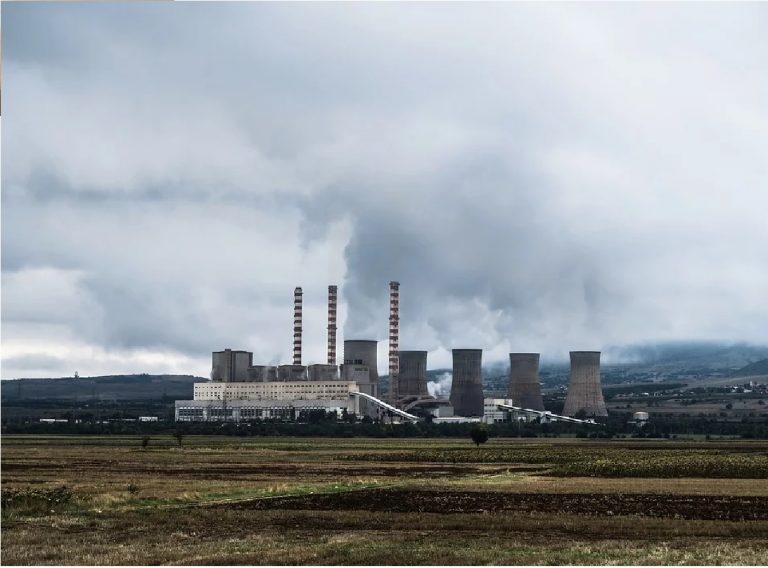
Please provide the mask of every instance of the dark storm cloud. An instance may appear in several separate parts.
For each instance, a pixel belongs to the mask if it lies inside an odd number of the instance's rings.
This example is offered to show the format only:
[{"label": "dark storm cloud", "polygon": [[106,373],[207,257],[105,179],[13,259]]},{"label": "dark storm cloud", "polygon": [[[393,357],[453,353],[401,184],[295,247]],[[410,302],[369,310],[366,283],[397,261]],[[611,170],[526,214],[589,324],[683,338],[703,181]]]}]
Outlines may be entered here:
[{"label": "dark storm cloud", "polygon": [[11,363],[54,350],[64,361],[88,350],[98,373],[135,366],[206,374],[207,351],[229,346],[253,349],[258,361],[286,360],[290,349],[291,293],[298,283],[305,287],[305,351],[309,360],[323,360],[325,285],[341,283],[345,336],[385,339],[388,280],[402,284],[402,346],[431,349],[433,365],[445,365],[451,347],[484,347],[487,361],[502,360],[508,350],[533,350],[555,359],[573,349],[679,339],[768,341],[768,230],[762,216],[767,204],[768,82],[762,68],[768,54],[766,6],[750,5],[350,4],[30,4],[4,4],[3,232],[4,376],[36,372]]}]

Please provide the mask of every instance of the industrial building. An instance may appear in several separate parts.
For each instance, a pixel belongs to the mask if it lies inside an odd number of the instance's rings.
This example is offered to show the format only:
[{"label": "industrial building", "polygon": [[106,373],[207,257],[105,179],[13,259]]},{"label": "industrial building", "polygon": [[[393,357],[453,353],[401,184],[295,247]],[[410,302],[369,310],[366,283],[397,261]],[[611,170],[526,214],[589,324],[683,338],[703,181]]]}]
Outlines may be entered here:
[{"label": "industrial building", "polygon": [[[399,317],[400,283],[392,280],[389,284],[389,342],[388,346],[389,378],[388,403],[380,399],[377,361],[378,341],[373,339],[347,339],[343,345],[343,364],[339,366],[336,359],[338,286],[328,285],[327,362],[307,365],[302,362],[303,316],[303,290],[299,286],[294,289],[293,316],[293,356],[291,364],[273,365],[253,364],[253,354],[249,351],[226,349],[212,353],[211,382],[194,384],[194,399],[176,401],[176,420],[183,421],[277,419],[292,419],[309,409],[399,420],[417,420],[419,415],[445,422],[476,421],[495,422],[513,420],[575,420],[544,412],[538,368],[539,353],[511,353],[507,399],[484,398],[482,377],[482,349],[452,349],[453,379],[449,399],[430,396],[427,389],[427,351],[399,350]],[[572,416],[582,411],[591,416],[607,416],[600,385],[600,352],[571,352],[571,379],[564,410],[565,415]]]}]

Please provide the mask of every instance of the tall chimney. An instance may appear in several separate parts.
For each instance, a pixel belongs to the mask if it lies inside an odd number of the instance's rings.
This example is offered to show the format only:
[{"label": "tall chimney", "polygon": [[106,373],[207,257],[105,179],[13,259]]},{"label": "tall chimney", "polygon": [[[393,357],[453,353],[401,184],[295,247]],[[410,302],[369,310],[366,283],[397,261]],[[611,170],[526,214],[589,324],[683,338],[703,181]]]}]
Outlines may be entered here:
[{"label": "tall chimney", "polygon": [[396,406],[399,398],[399,356],[398,352],[399,336],[399,282],[392,281],[389,283],[390,299],[389,332],[389,402],[392,406]]},{"label": "tall chimney", "polygon": [[302,355],[301,353],[302,349],[302,287],[296,287],[294,291],[294,329],[293,352],[293,365],[301,365]]},{"label": "tall chimney", "polygon": [[327,358],[327,365],[336,365],[336,334],[337,328],[336,324],[337,318],[337,286],[333,285],[328,285],[328,335]]}]

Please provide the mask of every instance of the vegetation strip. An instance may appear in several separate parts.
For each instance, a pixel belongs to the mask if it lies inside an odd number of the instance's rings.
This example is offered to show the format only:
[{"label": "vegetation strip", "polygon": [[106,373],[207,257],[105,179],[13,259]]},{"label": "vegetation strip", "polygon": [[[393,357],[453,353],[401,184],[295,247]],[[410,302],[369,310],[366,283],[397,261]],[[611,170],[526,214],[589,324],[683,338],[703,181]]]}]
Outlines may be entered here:
[{"label": "vegetation strip", "polygon": [[713,497],[697,495],[665,495],[663,499],[651,494],[576,494],[518,493],[505,495],[498,492],[476,491],[421,490],[390,488],[381,488],[341,493],[277,498],[269,502],[258,500],[237,503],[237,507],[256,509],[358,510],[396,512],[446,513],[465,513],[512,512],[519,513],[552,512],[587,515],[601,515],[614,516],[633,515],[687,519],[740,521],[749,520],[768,520],[768,497]]}]

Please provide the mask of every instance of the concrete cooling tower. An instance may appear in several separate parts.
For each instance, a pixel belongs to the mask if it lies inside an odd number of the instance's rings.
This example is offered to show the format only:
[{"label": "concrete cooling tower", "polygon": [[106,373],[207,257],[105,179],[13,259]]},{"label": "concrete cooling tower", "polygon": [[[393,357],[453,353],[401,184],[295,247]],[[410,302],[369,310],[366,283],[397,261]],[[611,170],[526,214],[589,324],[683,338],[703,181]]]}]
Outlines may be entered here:
[{"label": "concrete cooling tower", "polygon": [[453,377],[450,398],[451,404],[454,408],[454,414],[458,416],[482,416],[484,411],[484,396],[481,372],[482,356],[482,349],[453,349]]},{"label": "concrete cooling tower", "polygon": [[[345,340],[343,357],[344,363],[342,375],[343,380],[355,380],[358,384],[360,392],[379,398],[379,378],[377,368],[377,340]],[[377,410],[370,401],[360,401],[360,407],[362,415],[376,416]]]},{"label": "concrete cooling tower", "polygon": [[377,370],[377,341],[373,340],[344,340],[344,365],[363,365],[368,367],[369,373],[369,383],[378,384],[379,377]]},{"label": "concrete cooling tower", "polygon": [[399,358],[399,397],[402,398],[413,396],[424,397],[428,396],[427,383],[427,351],[404,351],[402,350],[398,352]]},{"label": "concrete cooling tower", "polygon": [[570,351],[571,370],[570,381],[563,412],[567,416],[574,416],[582,410],[586,412],[587,416],[597,416],[604,417],[608,415],[602,392],[600,374],[600,351],[595,351]]},{"label": "concrete cooling tower", "polygon": [[514,405],[533,410],[545,411],[541,392],[539,376],[539,353],[510,353],[510,370],[507,396],[512,400]]}]

